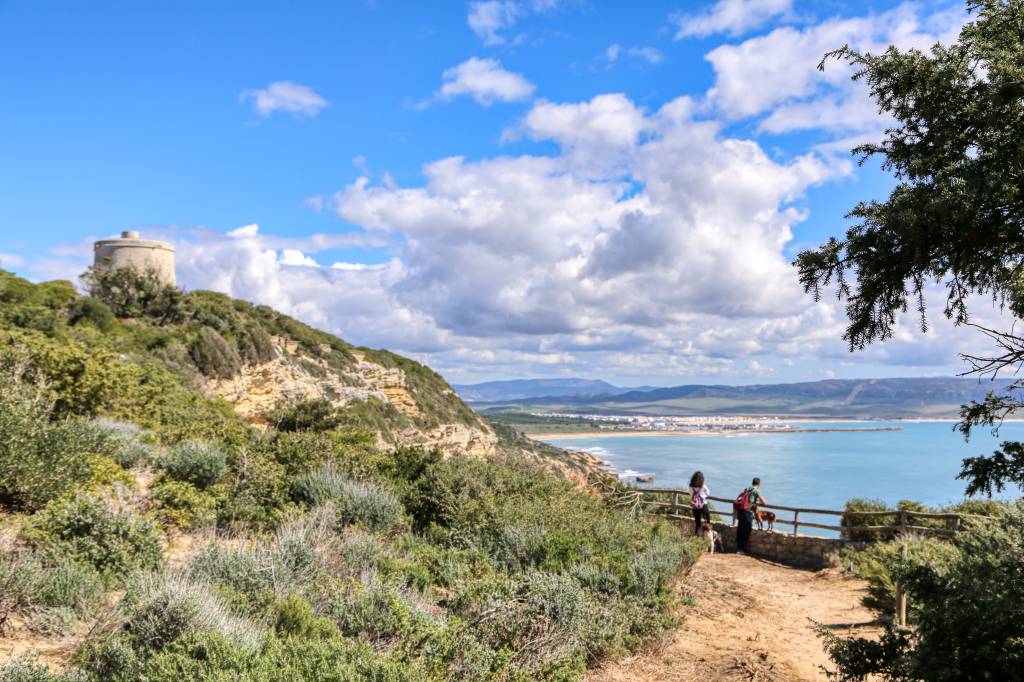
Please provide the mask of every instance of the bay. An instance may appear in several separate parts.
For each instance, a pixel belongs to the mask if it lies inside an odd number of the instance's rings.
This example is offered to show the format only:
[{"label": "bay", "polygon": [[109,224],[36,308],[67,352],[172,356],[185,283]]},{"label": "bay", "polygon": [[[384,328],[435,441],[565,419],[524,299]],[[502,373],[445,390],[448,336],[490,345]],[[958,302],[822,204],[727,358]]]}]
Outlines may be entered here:
[{"label": "bay", "polygon": [[[560,447],[590,452],[606,461],[625,481],[634,480],[637,475],[653,475],[653,487],[686,487],[694,470],[702,470],[712,495],[733,498],[757,476],[762,480],[761,489],[768,502],[789,506],[841,510],[849,498],[877,498],[893,506],[904,498],[939,507],[964,499],[965,482],[956,479],[964,457],[991,453],[1003,440],[1024,440],[1024,423],[1005,423],[996,438],[986,429],[976,429],[967,443],[949,422],[878,422],[818,422],[793,426],[841,429],[832,431],[698,435],[664,435],[650,434],[553,438],[537,437]],[[1018,498],[1022,491],[1012,487],[999,497]],[[865,427],[900,427],[896,430],[848,430]],[[834,517],[807,518],[807,520],[835,523]],[[720,510],[728,505],[715,504]]]}]

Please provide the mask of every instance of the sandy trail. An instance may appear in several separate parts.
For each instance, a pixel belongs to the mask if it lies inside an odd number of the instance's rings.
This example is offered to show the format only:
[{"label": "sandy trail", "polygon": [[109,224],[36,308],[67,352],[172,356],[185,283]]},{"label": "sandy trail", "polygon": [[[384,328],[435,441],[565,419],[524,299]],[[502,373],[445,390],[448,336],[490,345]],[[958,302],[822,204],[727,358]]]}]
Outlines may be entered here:
[{"label": "sandy trail", "polygon": [[684,680],[719,681],[797,682],[826,680],[821,668],[829,662],[815,633],[813,622],[825,624],[841,635],[877,636],[881,631],[874,614],[859,604],[866,583],[844,577],[833,571],[817,572],[799,570],[737,554],[705,555],[679,588],[684,601],[693,604],[679,608],[685,623],[657,648],[607,665],[586,677],[591,682],[677,681]]}]

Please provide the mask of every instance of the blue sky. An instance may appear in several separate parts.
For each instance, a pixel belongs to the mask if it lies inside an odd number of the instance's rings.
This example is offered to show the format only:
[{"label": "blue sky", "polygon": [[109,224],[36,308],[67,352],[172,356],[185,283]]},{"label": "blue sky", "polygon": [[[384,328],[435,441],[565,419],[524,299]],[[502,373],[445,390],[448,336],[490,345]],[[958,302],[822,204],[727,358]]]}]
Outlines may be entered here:
[{"label": "blue sky", "polygon": [[841,66],[814,72],[822,51],[849,41],[862,49],[923,46],[953,37],[965,18],[960,3],[820,2],[785,0],[620,3],[561,0],[499,0],[440,3],[393,2],[223,3],[60,3],[0,1],[0,258],[4,267],[36,280],[77,275],[88,262],[90,240],[132,228],[176,242],[181,283],[268,303],[355,342],[403,351],[433,365],[454,381],[531,376],[587,375],[627,383],[782,381],[839,376],[949,374],[962,336],[939,325],[932,338],[907,333],[888,347],[851,357],[839,341],[841,309],[814,305],[794,290],[791,255],[845,228],[844,214],[858,199],[883,196],[892,182],[872,164],[857,169],[845,151],[853,142],[878,136],[885,124]]}]

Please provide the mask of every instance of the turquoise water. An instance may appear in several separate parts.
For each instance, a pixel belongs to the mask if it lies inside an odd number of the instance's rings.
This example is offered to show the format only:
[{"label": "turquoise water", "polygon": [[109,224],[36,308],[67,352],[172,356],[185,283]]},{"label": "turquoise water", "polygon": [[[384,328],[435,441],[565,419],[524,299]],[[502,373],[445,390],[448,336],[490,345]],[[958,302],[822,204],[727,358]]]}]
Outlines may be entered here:
[{"label": "turquoise water", "polygon": [[[996,439],[985,429],[976,429],[968,443],[952,429],[953,424],[932,422],[918,423],[869,422],[861,423],[817,423],[804,425],[815,428],[863,426],[901,426],[899,431],[848,431],[685,436],[631,436],[547,439],[554,445],[593,453],[608,462],[626,480],[641,473],[654,476],[654,487],[686,487],[693,470],[703,470],[712,495],[733,498],[757,475],[762,479],[762,491],[768,502],[790,506],[841,510],[848,499],[855,497],[881,499],[892,505],[902,499],[914,499],[936,507],[963,499],[965,482],[956,479],[963,457],[991,453],[1003,440],[1024,440],[1024,423],[1005,424]],[[808,520],[834,524],[834,517],[819,517]],[[1020,497],[1019,489],[1006,490],[1004,497]]]}]

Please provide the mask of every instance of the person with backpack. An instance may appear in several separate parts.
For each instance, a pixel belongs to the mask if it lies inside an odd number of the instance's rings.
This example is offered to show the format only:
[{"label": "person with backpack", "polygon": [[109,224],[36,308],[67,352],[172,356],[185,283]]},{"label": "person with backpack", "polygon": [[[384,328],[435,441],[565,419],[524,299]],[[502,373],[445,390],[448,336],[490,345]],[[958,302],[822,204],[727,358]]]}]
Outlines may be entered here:
[{"label": "person with backpack", "polygon": [[752,485],[739,494],[734,502],[734,511],[738,518],[738,526],[736,535],[737,551],[742,554],[746,553],[754,519],[754,507],[761,504],[768,504],[760,493],[760,479],[756,476],[752,481]]},{"label": "person with backpack", "polygon": [[709,491],[706,485],[703,473],[698,471],[693,474],[690,481],[689,488],[691,503],[691,508],[695,524],[695,529],[694,534],[700,536],[702,528],[702,521],[710,522],[710,513],[708,503]]}]

